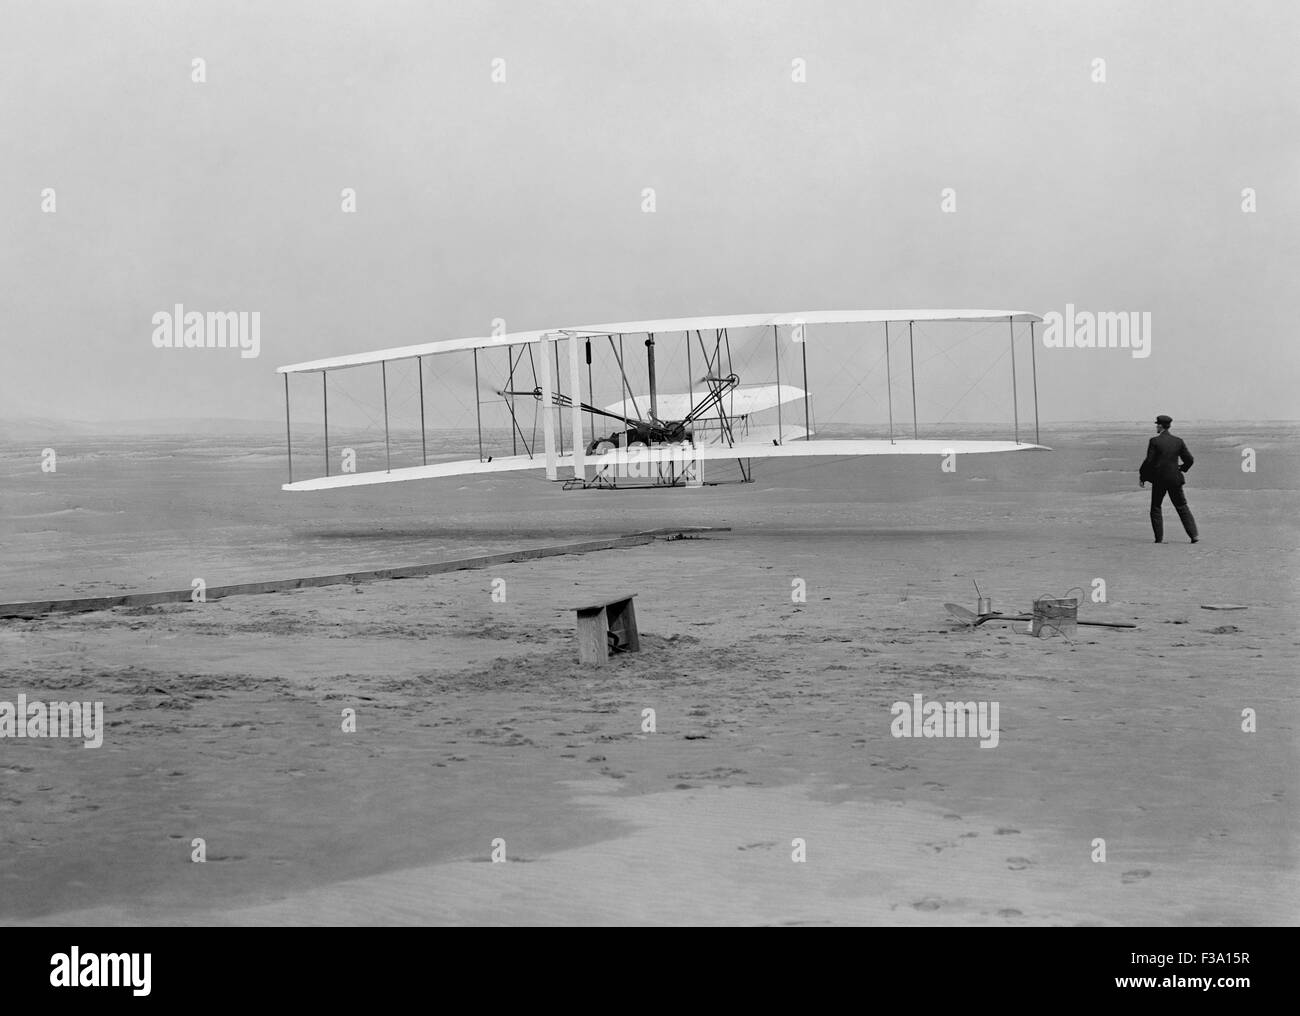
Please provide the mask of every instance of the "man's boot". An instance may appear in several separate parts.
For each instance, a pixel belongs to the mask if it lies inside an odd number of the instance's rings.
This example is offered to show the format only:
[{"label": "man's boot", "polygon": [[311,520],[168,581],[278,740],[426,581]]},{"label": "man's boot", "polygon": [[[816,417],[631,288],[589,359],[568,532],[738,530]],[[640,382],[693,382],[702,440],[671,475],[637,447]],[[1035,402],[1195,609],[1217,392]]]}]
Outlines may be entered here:
[{"label": "man's boot", "polygon": [[1153,507],[1150,513],[1151,523],[1155,538],[1153,542],[1160,543],[1163,541],[1163,513],[1161,508]]},{"label": "man's boot", "polygon": [[1198,542],[1198,532],[1197,527],[1189,507],[1185,504],[1181,506],[1177,506],[1177,511],[1185,531],[1193,543]]}]

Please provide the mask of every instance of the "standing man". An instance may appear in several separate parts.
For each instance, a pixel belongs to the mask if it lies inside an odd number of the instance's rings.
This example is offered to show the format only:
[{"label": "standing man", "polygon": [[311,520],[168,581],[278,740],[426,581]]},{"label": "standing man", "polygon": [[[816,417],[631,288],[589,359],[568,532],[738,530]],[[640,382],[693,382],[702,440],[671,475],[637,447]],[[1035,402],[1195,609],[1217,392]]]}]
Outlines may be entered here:
[{"label": "standing man", "polygon": [[1156,543],[1163,543],[1163,501],[1167,492],[1179,516],[1185,530],[1193,545],[1199,541],[1197,527],[1184,495],[1184,473],[1192,467],[1194,459],[1183,440],[1168,432],[1173,418],[1162,414],[1156,418],[1157,435],[1150,439],[1145,459],[1140,468],[1140,486],[1152,482],[1150,517]]}]

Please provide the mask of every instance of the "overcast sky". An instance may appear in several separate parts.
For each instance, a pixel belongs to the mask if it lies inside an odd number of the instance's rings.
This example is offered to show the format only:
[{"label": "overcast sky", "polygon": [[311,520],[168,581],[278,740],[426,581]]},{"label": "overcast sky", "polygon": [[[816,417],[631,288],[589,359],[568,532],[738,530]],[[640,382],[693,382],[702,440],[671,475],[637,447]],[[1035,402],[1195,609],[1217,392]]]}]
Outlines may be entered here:
[{"label": "overcast sky", "polygon": [[[1048,420],[1295,419],[1300,258],[1300,3],[1267,3],[613,2],[450,3],[212,2],[55,3],[0,1],[0,418],[278,417],[283,407],[278,365],[328,355],[488,332],[495,317],[513,330],[611,320],[822,308],[956,307],[1151,312],[1151,356],[1096,349],[1037,350],[1042,416]],[[154,315],[180,302],[189,310],[260,311],[261,354],[153,348]],[[343,188],[356,189],[356,213],[341,211]],[[1243,212],[1243,188],[1254,188],[1256,212]],[[955,212],[941,209],[944,188],[955,190]],[[643,211],[643,189],[655,189],[655,212]],[[205,60],[205,82],[192,81],[194,59]]]}]

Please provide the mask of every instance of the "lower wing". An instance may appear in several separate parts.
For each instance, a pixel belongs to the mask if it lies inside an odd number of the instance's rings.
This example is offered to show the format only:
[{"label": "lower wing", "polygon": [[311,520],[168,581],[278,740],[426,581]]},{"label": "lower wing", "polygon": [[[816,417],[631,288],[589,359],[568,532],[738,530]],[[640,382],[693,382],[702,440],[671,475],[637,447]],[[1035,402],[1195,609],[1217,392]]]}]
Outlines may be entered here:
[{"label": "lower wing", "polygon": [[[1045,450],[1047,446],[1000,441],[881,440],[803,440],[788,444],[748,442],[731,445],[660,445],[610,449],[602,454],[591,453],[585,456],[585,464],[590,469],[660,463],[686,467],[692,462],[762,458],[851,457],[881,455],[924,455],[939,456]],[[486,460],[462,460],[388,470],[321,477],[282,485],[282,489],[292,491],[320,490],[373,484],[516,471],[545,470],[545,456],[516,455]],[[574,470],[574,459],[572,453],[556,457],[557,468]]]}]

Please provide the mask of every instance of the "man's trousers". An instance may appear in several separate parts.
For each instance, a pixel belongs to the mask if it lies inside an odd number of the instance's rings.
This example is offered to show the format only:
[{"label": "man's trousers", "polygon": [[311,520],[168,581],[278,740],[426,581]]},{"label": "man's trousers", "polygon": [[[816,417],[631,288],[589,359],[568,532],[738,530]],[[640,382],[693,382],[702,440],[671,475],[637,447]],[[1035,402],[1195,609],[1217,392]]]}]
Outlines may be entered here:
[{"label": "man's trousers", "polygon": [[1150,517],[1155,540],[1163,541],[1163,503],[1166,493],[1177,511],[1185,531],[1190,539],[1198,539],[1198,533],[1195,521],[1187,504],[1182,484],[1167,486],[1155,480],[1152,485]]}]

